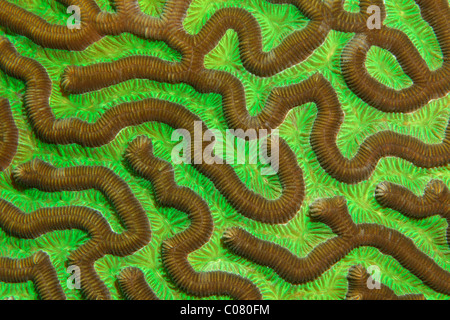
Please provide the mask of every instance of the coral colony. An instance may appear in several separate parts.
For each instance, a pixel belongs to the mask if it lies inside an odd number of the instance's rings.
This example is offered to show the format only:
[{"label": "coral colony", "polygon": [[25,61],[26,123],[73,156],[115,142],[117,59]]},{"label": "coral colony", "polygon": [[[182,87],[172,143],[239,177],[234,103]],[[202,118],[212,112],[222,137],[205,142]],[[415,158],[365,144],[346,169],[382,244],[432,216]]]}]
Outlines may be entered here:
[{"label": "coral colony", "polygon": [[[225,0],[0,0],[0,298],[5,300],[38,299],[359,299],[450,299],[450,125],[450,9],[448,0]],[[214,310],[187,304],[181,313],[211,316]]]}]

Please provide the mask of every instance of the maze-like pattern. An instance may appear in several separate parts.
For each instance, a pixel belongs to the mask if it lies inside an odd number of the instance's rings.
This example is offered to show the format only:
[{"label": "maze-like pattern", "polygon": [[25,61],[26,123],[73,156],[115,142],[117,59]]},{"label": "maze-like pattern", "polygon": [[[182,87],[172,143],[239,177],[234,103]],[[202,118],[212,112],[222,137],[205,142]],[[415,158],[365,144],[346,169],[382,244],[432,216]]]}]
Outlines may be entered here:
[{"label": "maze-like pattern", "polygon": [[[166,3],[141,0],[76,0],[40,1],[0,0],[0,169],[0,295],[5,298],[86,299],[177,299],[206,298],[266,299],[449,299],[450,289],[448,224],[450,211],[450,127],[449,123],[450,53],[449,2],[441,0],[378,1],[304,0],[267,2],[260,0],[215,2],[208,0],[170,0]],[[279,149],[279,169],[276,176],[260,176],[262,165],[219,164],[224,155],[214,154],[215,163],[171,164],[172,130],[185,129],[195,138],[195,122],[205,129],[280,130],[279,143],[268,139],[268,152]],[[365,265],[380,268],[381,288],[374,291],[363,286],[369,278]],[[81,272],[81,289],[76,291],[67,284],[67,266],[76,265]],[[80,7],[81,28],[68,29],[66,7],[73,5]],[[380,7],[382,28],[367,28],[371,4]],[[206,151],[210,142],[200,141],[191,140],[191,159]]]}]

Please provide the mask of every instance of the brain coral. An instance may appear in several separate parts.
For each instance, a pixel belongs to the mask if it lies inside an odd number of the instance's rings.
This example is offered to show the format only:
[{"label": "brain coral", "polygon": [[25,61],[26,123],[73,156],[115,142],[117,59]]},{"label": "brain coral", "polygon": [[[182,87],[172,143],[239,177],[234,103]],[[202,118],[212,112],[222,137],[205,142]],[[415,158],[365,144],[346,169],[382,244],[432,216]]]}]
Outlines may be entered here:
[{"label": "brain coral", "polygon": [[[445,0],[110,0],[0,0],[0,299],[450,299],[450,95],[450,4]],[[173,152],[181,141],[172,137],[181,129],[192,137],[182,155],[192,159],[209,152],[213,161],[174,161]],[[253,132],[270,134],[270,138],[259,135],[257,141],[268,141],[264,151],[273,159],[270,164],[263,156],[251,163],[254,139],[243,134]],[[216,145],[223,144],[226,150],[210,151],[211,139],[196,138],[196,130],[214,132]],[[223,138],[233,129],[242,152],[228,158],[226,151],[236,144]],[[276,174],[261,174],[276,164]]]}]

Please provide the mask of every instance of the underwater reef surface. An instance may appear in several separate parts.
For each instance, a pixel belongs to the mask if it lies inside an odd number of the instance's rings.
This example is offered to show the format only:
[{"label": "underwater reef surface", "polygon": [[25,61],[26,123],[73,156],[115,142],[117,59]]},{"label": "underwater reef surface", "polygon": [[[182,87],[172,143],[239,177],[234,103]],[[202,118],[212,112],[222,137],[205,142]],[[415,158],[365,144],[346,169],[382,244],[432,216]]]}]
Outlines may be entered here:
[{"label": "underwater reef surface", "polygon": [[[0,0],[0,299],[450,299],[450,5],[448,0],[268,0]],[[216,142],[222,143],[229,129],[260,132],[278,129],[279,139],[267,139],[266,154],[278,153],[276,174],[261,174],[270,165],[264,161],[237,161],[252,155],[252,141],[240,139],[246,154],[235,154],[229,162],[217,149],[212,162],[174,162],[173,151],[180,143],[172,135],[181,128],[194,137],[184,155],[192,158],[209,151],[210,142],[195,138],[197,128],[216,131]]]}]

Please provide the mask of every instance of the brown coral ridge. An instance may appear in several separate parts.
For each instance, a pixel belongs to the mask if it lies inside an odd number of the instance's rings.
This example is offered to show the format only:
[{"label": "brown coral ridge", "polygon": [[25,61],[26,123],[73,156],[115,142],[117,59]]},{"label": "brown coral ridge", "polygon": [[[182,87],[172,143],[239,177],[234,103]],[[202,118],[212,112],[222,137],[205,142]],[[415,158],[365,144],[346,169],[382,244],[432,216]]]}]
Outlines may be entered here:
[{"label": "brown coral ridge", "polygon": [[208,242],[212,234],[214,226],[212,217],[208,206],[201,197],[188,188],[176,185],[172,166],[167,162],[157,158],[153,154],[153,148],[150,139],[140,136],[131,142],[126,152],[125,157],[134,171],[146,179],[152,182],[156,198],[159,204],[177,209],[187,213],[192,222],[188,229],[163,242],[162,249],[162,261],[170,276],[177,285],[188,293],[202,297],[214,295],[227,295],[237,299],[262,299],[258,288],[250,281],[240,276],[221,271],[201,272],[195,271],[188,261],[188,254],[198,249]]},{"label": "brown coral ridge", "polygon": [[370,275],[365,268],[360,265],[355,265],[350,268],[347,276],[348,282],[348,290],[346,296],[346,300],[426,300],[423,294],[411,294],[403,295],[399,296],[394,293],[394,291],[387,286],[381,283],[378,283],[379,287],[369,288],[368,284],[369,282],[373,284],[373,280]]},{"label": "brown coral ridge", "polygon": [[147,283],[145,277],[143,273],[140,269],[133,267],[127,267],[121,271],[118,280],[119,287],[124,297],[129,300],[160,300],[151,289]]},{"label": "brown coral ridge", "polygon": [[285,248],[271,242],[262,240],[257,238],[241,228],[230,228],[223,235],[224,244],[233,252],[258,264],[272,268],[278,275],[288,282],[295,284],[299,284],[315,280],[354,249],[363,246],[371,246],[379,249],[381,253],[390,255],[399,262],[402,266],[420,279],[423,283],[439,293],[450,294],[450,273],[442,268],[414,245],[413,241],[397,231],[377,224],[355,224],[352,220],[347,208],[346,201],[342,196],[329,199],[321,199],[312,204],[310,208],[310,215],[312,220],[327,224],[337,236],[318,245],[305,257],[299,258]]},{"label": "brown coral ridge", "polygon": [[[440,46],[443,57],[443,63],[439,69],[431,71],[417,49],[406,34],[395,29],[384,26],[380,29],[375,29],[357,34],[347,45],[342,53],[341,60],[342,73],[347,84],[354,93],[368,104],[384,112],[409,112],[414,111],[428,103],[430,100],[445,96],[450,90],[450,30],[448,22],[450,18],[450,8],[447,0],[415,0],[419,7],[421,16],[432,27]],[[370,76],[365,67],[365,63],[368,52],[372,46],[377,46],[387,50],[395,56],[406,75],[412,80],[413,84],[407,88],[399,90],[387,87]]]},{"label": "brown coral ridge", "polygon": [[[75,265],[80,268],[81,278],[81,288],[87,299],[110,299],[110,292],[94,270],[94,262],[107,254],[119,256],[125,256],[135,252],[147,244],[150,240],[150,228],[148,219],[144,210],[126,183],[110,170],[104,167],[90,167],[86,166],[63,168],[58,169],[37,159],[17,167],[13,173],[14,180],[21,185],[30,188],[36,188],[43,191],[50,192],[69,190],[74,191],[93,189],[100,190],[116,210],[126,230],[120,234],[113,232],[105,218],[96,211],[86,207],[77,206],[46,208],[40,209],[30,214],[26,214],[7,201],[0,199],[0,225],[5,232],[21,238],[33,239],[53,230],[78,229],[86,231],[92,239],[69,254],[70,265]],[[14,274],[13,274],[5,281],[14,281]]]},{"label": "brown coral ridge", "polygon": [[29,281],[33,282],[41,299],[48,300],[65,300],[66,298],[58,279],[56,272],[47,254],[42,251],[40,251],[27,258],[23,259],[15,259],[0,257],[0,282],[15,283],[20,283]]},{"label": "brown coral ridge", "polygon": [[11,110],[10,105],[8,100],[0,98],[0,172],[6,169],[10,164],[16,153],[18,144],[19,135],[17,126],[15,124],[13,116]]},{"label": "brown coral ridge", "polygon": [[435,215],[439,215],[447,220],[448,225],[447,232],[447,242],[450,247],[450,190],[441,180],[431,180],[425,188],[423,196],[417,196],[412,192],[403,186],[387,182],[383,182],[378,185],[375,191],[375,199],[383,206],[393,209],[410,218],[417,219],[424,219]]},{"label": "brown coral ridge", "polygon": [[[220,92],[223,96],[223,112],[231,128],[266,130],[279,126],[287,114],[292,108],[311,102],[316,104],[318,112],[311,134],[311,145],[322,168],[333,177],[342,182],[349,183],[357,183],[370,177],[382,157],[394,156],[407,160],[420,167],[428,168],[444,166],[450,163],[450,123],[446,129],[444,139],[439,144],[427,144],[414,137],[389,131],[380,132],[367,138],[353,158],[349,159],[343,156],[336,143],[337,136],[344,117],[337,95],[330,83],[322,75],[317,74],[298,84],[275,88],[270,94],[265,108],[256,116],[250,116],[245,103],[245,94],[242,84],[235,78],[227,73],[209,70],[191,76],[173,63],[164,62],[155,58],[139,56],[121,59],[115,62],[68,69],[63,77],[62,87],[81,94],[87,90],[98,89],[135,78],[140,78],[172,83],[187,83],[200,92]],[[95,76],[102,74],[101,79]]]},{"label": "brown coral ridge", "polygon": [[[433,98],[445,95],[449,89],[449,29],[447,24],[449,9],[447,1],[417,0],[422,16],[434,30],[444,57],[444,63],[440,69],[430,72],[417,50],[403,33],[384,27],[380,30],[367,30],[367,6],[377,4],[385,12],[382,1],[360,1],[361,13],[350,13],[343,11],[343,0],[326,3],[319,1],[283,1],[294,5],[312,20],[305,29],[292,33],[278,47],[267,53],[262,52],[261,31],[255,19],[244,10],[234,8],[218,10],[197,35],[190,36],[182,29],[182,20],[191,1],[169,1],[161,19],[147,16],[141,12],[137,1],[115,1],[117,13],[103,13],[93,0],[59,0],[66,5],[73,4],[79,5],[83,13],[82,29],[71,30],[63,26],[52,26],[40,18],[4,0],[0,0],[0,24],[19,34],[23,34],[42,46],[70,50],[82,50],[105,35],[128,32],[147,39],[161,40],[182,53],[182,63],[169,63],[151,57],[131,57],[109,64],[67,68],[61,83],[62,88],[68,93],[82,93],[134,78],[152,79],[172,83],[188,83],[201,92],[217,92],[223,95],[224,113],[230,127],[243,129],[256,128],[272,129],[280,124],[289,110],[298,105],[312,101],[318,105],[319,114],[314,125],[311,142],[321,165],[329,174],[341,181],[353,183],[366,179],[373,171],[378,160],[384,156],[399,156],[419,166],[430,167],[446,165],[449,161],[449,127],[441,144],[427,145],[414,138],[389,132],[382,132],[367,139],[353,159],[349,160],[343,157],[336,146],[335,139],[342,120],[342,111],[330,84],[321,85],[325,80],[315,76],[298,85],[274,89],[264,110],[257,117],[251,117],[246,109],[243,86],[238,79],[224,72],[203,69],[204,55],[212,50],[226,31],[231,28],[238,33],[241,58],[246,69],[259,76],[271,76],[303,60],[321,44],[331,29],[358,33],[342,53],[342,65],[344,77],[350,88],[363,100],[386,112],[415,110]],[[38,137],[47,142],[68,144],[74,142],[87,146],[98,146],[109,142],[122,127],[142,123],[141,118],[131,115],[134,107],[148,104],[124,104],[107,113],[99,122],[91,126],[77,119],[56,120],[48,104],[51,88],[51,82],[44,68],[34,60],[20,57],[10,43],[2,38],[0,42],[0,67],[8,74],[26,82],[27,88],[25,103],[31,123]],[[407,75],[413,80],[413,86],[397,92],[383,86],[368,76],[363,62],[371,45],[378,45],[393,52]],[[289,220],[301,201],[280,216],[269,214],[265,222]],[[300,188],[287,190],[300,192],[303,199],[303,180]],[[323,96],[322,88],[332,90]],[[33,21],[29,24],[22,24],[23,20]],[[274,202],[274,209],[282,202]],[[250,201],[249,210],[254,207]]]}]

